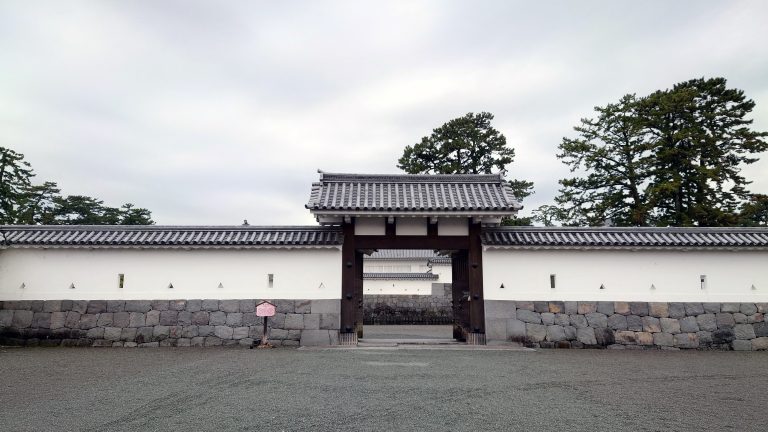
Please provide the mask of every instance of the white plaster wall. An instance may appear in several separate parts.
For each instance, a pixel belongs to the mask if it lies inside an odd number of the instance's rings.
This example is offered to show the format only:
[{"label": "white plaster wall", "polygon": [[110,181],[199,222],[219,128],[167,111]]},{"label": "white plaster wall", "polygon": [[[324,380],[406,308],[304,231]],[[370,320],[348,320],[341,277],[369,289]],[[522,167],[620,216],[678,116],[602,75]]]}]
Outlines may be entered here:
[{"label": "white plaster wall", "polygon": [[354,228],[356,235],[385,235],[386,227],[384,218],[372,218],[362,217],[356,219]]},{"label": "white plaster wall", "polygon": [[427,235],[427,218],[396,218],[396,235]]},{"label": "white plaster wall", "polygon": [[438,221],[438,236],[465,236],[469,234],[468,222],[468,218],[440,218]]},{"label": "white plaster wall", "polygon": [[[494,300],[573,300],[714,302],[768,302],[768,252],[696,251],[594,251],[583,250],[563,251],[484,250],[483,254],[484,298]],[[550,274],[556,274],[556,289],[550,289]],[[707,275],[706,289],[701,290],[700,275]],[[606,289],[598,289],[602,283]],[[505,289],[499,288],[503,282]]]},{"label": "white plaster wall", "polygon": [[[81,249],[10,249],[0,251],[0,300],[113,299],[240,299],[244,298],[269,299],[336,299],[341,297],[341,253],[339,249],[178,250]],[[124,288],[118,288],[118,273],[126,274]],[[268,287],[268,273],[274,274],[273,288]],[[75,284],[76,289],[68,289],[71,283]],[[174,289],[168,289],[169,283],[173,283]],[[23,289],[19,288],[22,283],[27,286]],[[224,288],[217,288],[220,282]]]},{"label": "white plaster wall", "polygon": [[433,283],[442,282],[437,280],[380,280],[364,280],[364,295],[431,295]]}]

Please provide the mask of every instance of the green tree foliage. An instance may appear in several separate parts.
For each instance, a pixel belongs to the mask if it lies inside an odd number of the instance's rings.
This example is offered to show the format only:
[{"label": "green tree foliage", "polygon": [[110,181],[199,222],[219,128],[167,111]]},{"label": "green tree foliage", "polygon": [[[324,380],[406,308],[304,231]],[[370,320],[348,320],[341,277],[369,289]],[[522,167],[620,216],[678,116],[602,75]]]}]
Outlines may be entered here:
[{"label": "green tree foliage", "polygon": [[[507,145],[506,137],[492,126],[493,114],[487,112],[471,113],[452,120],[433,130],[431,135],[423,137],[419,143],[405,148],[402,156],[398,161],[397,167],[410,174],[486,174],[499,173],[506,177],[507,166],[514,161],[515,150]],[[533,183],[525,180],[510,180],[509,184],[516,198],[521,201],[533,193]],[[519,218],[505,221],[506,224],[531,225],[531,218]]]},{"label": "green tree foliage", "polygon": [[740,218],[740,225],[745,226],[752,226],[763,227],[768,226],[768,195],[762,194],[753,194],[742,206],[739,214]]},{"label": "green tree foliage", "polygon": [[35,175],[29,163],[25,161],[23,155],[12,150],[0,147],[0,224],[27,224],[31,225],[44,224],[52,225],[67,224],[78,224],[101,225],[108,224],[141,225],[153,224],[150,211],[143,208],[136,208],[131,204],[125,204],[119,208],[105,206],[103,201],[86,196],[74,195],[63,197],[56,183],[48,182],[38,185],[32,184],[32,179]]},{"label": "green tree foliage", "polygon": [[624,96],[618,103],[596,108],[596,119],[583,119],[575,129],[577,138],[563,138],[558,156],[577,176],[560,180],[560,195],[555,199],[558,209],[539,209],[539,220],[544,222],[543,215],[553,217],[567,225],[601,225],[607,221],[620,226],[729,226],[742,224],[738,209],[750,195],[745,186],[751,183],[740,174],[741,166],[758,161],[754,155],[768,148],[765,138],[768,133],[750,130],[751,119],[744,118],[756,105],[740,90],[728,89],[724,78],[700,78],[677,84],[671,89],[657,91],[646,97]]}]

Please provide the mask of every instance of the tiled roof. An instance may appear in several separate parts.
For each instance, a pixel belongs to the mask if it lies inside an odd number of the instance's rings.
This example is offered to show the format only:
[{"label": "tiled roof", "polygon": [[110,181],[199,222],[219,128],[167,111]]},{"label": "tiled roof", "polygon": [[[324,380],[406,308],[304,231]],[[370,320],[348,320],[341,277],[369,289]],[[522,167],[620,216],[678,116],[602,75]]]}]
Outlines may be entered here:
[{"label": "tiled roof", "polygon": [[211,226],[122,226],[0,226],[0,247],[135,247],[172,248],[177,247],[198,248],[307,247],[325,247],[342,245],[343,235],[339,229],[323,227],[303,227]]},{"label": "tiled roof", "polygon": [[332,212],[399,213],[484,214],[513,214],[522,207],[514,198],[512,190],[500,175],[453,174],[449,175],[373,175],[321,173],[319,181],[313,184],[310,198],[306,207],[314,212],[334,213]]},{"label": "tiled roof", "polygon": [[364,279],[375,280],[437,280],[439,277],[439,275],[430,273],[364,273],[363,276]]},{"label": "tiled roof", "polygon": [[544,249],[573,248],[612,248],[616,247],[633,248],[674,248],[695,249],[718,248],[741,249],[768,249],[768,228],[614,228],[566,228],[499,227],[482,229],[482,241],[485,246],[492,247]]},{"label": "tiled roof", "polygon": [[365,258],[380,260],[426,260],[440,256],[432,250],[424,250],[392,249],[381,249],[374,252]]},{"label": "tiled roof", "polygon": [[445,256],[440,256],[433,258],[429,259],[429,264],[433,264],[450,265],[452,264],[452,260],[451,257]]}]

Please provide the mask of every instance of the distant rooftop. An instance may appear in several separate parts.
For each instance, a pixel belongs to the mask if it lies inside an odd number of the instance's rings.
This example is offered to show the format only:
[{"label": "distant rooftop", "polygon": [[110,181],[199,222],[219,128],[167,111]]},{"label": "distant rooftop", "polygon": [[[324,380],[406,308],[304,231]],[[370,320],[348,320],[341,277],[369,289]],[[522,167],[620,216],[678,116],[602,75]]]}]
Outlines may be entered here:
[{"label": "distant rooftop", "polygon": [[318,219],[321,223],[330,223],[331,220],[320,216],[491,216],[498,217],[514,215],[522,206],[515,199],[509,185],[500,175],[468,174],[435,175],[351,174],[328,173],[320,172],[319,182],[313,183],[310,198],[306,206]]}]

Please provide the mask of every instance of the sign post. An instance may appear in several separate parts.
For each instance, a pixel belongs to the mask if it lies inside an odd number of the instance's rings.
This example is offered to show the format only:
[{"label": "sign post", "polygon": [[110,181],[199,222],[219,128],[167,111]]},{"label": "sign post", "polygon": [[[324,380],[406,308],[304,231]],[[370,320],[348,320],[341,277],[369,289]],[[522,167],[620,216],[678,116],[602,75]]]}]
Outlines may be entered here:
[{"label": "sign post", "polygon": [[256,307],[256,315],[262,317],[263,317],[263,333],[261,342],[258,346],[258,348],[272,348],[272,345],[268,343],[268,317],[275,315],[276,311],[276,306],[268,301],[261,301]]}]

